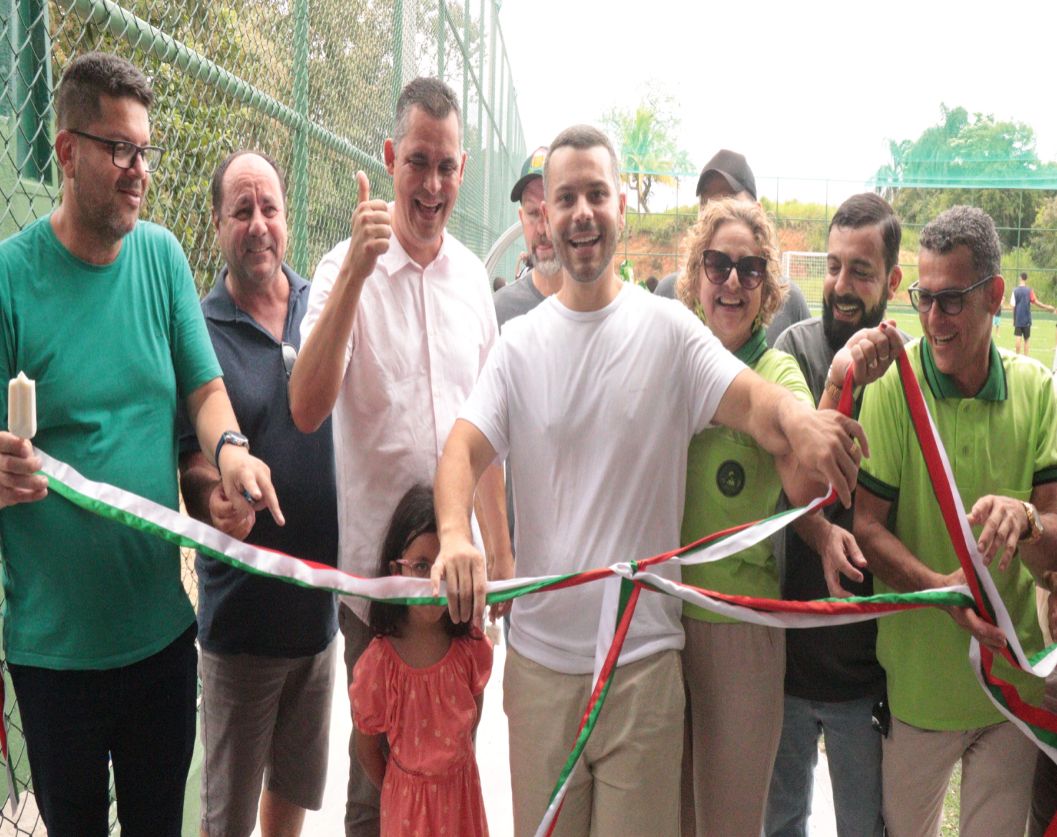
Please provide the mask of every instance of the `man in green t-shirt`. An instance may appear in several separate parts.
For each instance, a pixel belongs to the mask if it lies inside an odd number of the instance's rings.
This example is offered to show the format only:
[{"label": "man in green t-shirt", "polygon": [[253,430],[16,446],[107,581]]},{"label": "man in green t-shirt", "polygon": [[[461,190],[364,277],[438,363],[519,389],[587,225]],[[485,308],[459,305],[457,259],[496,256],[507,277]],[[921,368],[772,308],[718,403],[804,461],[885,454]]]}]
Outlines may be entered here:
[{"label": "man in green t-shirt", "polygon": [[[145,76],[123,58],[92,52],[69,63],[56,94],[55,159],[63,174],[62,200],[54,212],[0,244],[0,370],[11,377],[21,370],[36,381],[38,429],[34,442],[90,479],[112,484],[177,509],[175,413],[178,398],[184,401],[207,459],[219,467],[226,494],[242,507],[269,511],[281,526],[283,521],[267,467],[251,455],[236,422],[204,324],[189,266],[176,239],[162,228],[137,219],[152,173],[160,164],[163,150],[150,145],[149,108],[154,97]],[[108,833],[108,762],[114,767],[119,822],[125,834],[180,835],[185,782],[195,736],[196,664],[194,613],[182,585],[178,547],[80,510],[49,491],[30,441],[0,431],[0,540],[4,552],[5,650],[21,713],[37,806],[50,834],[102,835]],[[0,388],[0,415],[6,409],[7,387]]]},{"label": "man in green t-shirt", "polygon": [[[906,350],[949,458],[952,472],[978,546],[1023,646],[1031,653],[1043,644],[1035,611],[1035,578],[1057,566],[1057,409],[1049,373],[1038,362],[995,348],[991,338],[991,319],[1004,300],[999,241],[992,219],[977,208],[953,207],[928,224],[920,234],[919,281],[909,288],[911,301],[919,314],[924,337]],[[964,837],[1023,837],[1035,761],[1032,742],[996,710],[976,681],[967,658],[970,634],[994,650],[1004,647],[1004,633],[968,608],[951,608],[947,614],[931,609],[904,613],[879,621],[877,656],[887,674],[892,723],[883,747],[883,807],[887,831],[892,836],[938,834],[944,794],[954,765],[962,763],[960,834]],[[860,420],[871,440],[871,457],[861,465],[853,530],[881,590],[910,591],[963,583],[965,579],[944,524],[909,416],[896,369],[890,369],[880,381],[865,390]],[[996,673],[1035,699],[1039,684],[996,657]]]}]

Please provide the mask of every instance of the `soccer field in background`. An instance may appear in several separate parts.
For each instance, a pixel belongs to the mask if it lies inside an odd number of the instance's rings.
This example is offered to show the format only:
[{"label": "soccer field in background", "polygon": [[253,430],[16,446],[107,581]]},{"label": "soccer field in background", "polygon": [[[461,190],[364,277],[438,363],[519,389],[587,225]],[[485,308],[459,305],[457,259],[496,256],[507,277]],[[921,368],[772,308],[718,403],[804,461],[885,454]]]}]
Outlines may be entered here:
[{"label": "soccer field in background", "polygon": [[[1047,312],[1033,312],[1033,320],[1030,344],[1030,356],[1040,361],[1049,369],[1053,368],[1055,344],[1057,346],[1057,318]],[[899,328],[912,337],[922,337],[922,330],[918,315],[909,306],[899,305],[888,308],[888,317],[896,320]],[[1011,311],[1003,311],[998,334],[995,338],[998,346],[1013,351],[1015,346]],[[812,314],[818,316],[821,312],[812,306]]]}]

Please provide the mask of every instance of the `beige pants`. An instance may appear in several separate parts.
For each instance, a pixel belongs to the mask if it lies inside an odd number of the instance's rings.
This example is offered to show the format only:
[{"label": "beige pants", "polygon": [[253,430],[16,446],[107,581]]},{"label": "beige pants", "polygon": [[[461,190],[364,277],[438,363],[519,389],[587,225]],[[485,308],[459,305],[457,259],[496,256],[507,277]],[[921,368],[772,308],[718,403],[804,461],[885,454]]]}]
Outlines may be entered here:
[{"label": "beige pants", "polygon": [[682,657],[688,696],[689,737],[684,762],[682,789],[682,832],[684,836],[741,837],[761,834],[771,776],[781,736],[784,697],[785,637],[783,629],[747,624],[713,623],[683,618],[686,642]]},{"label": "beige pants", "polygon": [[[678,781],[682,743],[684,691],[677,651],[662,652],[618,668],[594,732],[585,749],[582,763],[575,771],[554,834],[578,837],[591,834],[601,837],[664,837],[678,833]],[[517,837],[534,834],[547,808],[552,791],[575,740],[577,729],[591,692],[591,675],[562,675],[529,660],[510,649],[506,659],[504,677],[504,709],[508,717],[511,776],[515,830]]]},{"label": "beige pants", "polygon": [[1036,758],[1036,746],[1010,722],[964,731],[938,731],[926,730],[904,723],[893,717],[890,732],[883,744],[883,812],[889,837],[931,837],[939,833],[944,798],[954,766],[960,759],[962,766],[959,837],[1020,837],[1024,835]]}]

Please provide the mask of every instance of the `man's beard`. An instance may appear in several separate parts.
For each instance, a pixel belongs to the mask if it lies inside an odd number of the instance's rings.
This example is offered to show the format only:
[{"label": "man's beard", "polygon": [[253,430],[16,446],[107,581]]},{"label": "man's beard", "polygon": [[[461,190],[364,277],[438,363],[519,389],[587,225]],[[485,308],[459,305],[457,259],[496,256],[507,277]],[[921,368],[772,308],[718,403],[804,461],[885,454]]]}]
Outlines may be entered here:
[{"label": "man's beard", "polygon": [[[886,310],[887,300],[883,298],[875,308],[867,311],[863,302],[859,298],[852,296],[823,298],[822,307],[822,316],[823,330],[828,344],[834,352],[838,351],[847,343],[848,339],[861,329],[877,327],[882,322]],[[861,313],[859,322],[855,324],[834,319],[833,309],[835,304],[848,305],[857,305]]]},{"label": "man's beard", "polygon": [[531,267],[545,277],[552,277],[558,274],[561,270],[561,264],[557,257],[539,260],[533,259]]}]

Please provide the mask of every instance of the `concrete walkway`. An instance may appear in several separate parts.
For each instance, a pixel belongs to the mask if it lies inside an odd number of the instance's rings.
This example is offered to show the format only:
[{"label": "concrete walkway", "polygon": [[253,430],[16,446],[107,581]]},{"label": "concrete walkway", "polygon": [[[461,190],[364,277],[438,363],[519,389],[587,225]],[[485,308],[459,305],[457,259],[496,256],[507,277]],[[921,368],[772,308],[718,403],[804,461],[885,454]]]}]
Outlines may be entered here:
[{"label": "concrete walkway", "polygon": [[[502,708],[502,670],[505,657],[505,646],[499,644],[495,649],[493,675],[486,689],[483,718],[478,731],[477,754],[491,837],[513,837],[509,778],[506,721]],[[349,764],[347,748],[351,727],[351,718],[347,693],[344,687],[344,673],[340,646],[337,653],[338,664],[332,713],[332,730],[328,781],[322,811],[308,813],[303,831],[304,837],[343,837],[345,786]],[[809,833],[814,837],[837,837],[833,818],[832,797],[825,754],[820,753]],[[254,832],[255,837],[259,837],[259,829]],[[339,633],[338,642],[343,642]]]}]

